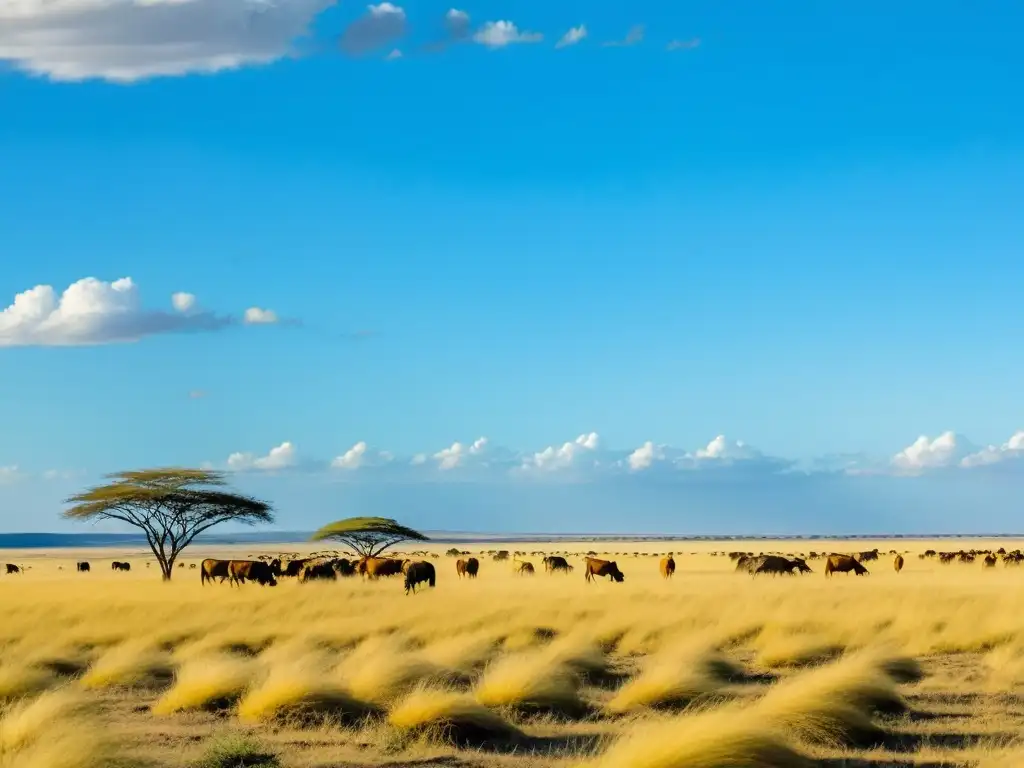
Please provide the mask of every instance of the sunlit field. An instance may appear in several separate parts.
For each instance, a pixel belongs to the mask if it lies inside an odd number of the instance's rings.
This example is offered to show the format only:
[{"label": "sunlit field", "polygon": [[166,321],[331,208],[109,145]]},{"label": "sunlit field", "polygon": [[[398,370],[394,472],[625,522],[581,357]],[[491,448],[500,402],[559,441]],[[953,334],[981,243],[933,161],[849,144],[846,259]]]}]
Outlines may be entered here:
[{"label": "sunlit field", "polygon": [[[459,579],[447,545],[398,547],[436,564],[438,585],[406,596],[401,575],[368,582],[358,576],[322,583],[282,578],[278,586],[199,584],[201,558],[301,554],[293,547],[192,549],[168,585],[140,551],[2,552],[3,561],[27,567],[23,573],[0,575],[0,768],[95,768],[99,766],[153,766],[330,768],[364,766],[576,766],[592,768],[742,768],[1024,765],[1024,601],[1024,566],[919,558],[926,551],[1017,549],[1023,542],[962,540],[895,542],[507,543],[500,547],[537,566],[535,575],[518,575],[514,559],[494,561],[495,544],[458,544],[481,561],[478,579]],[[878,547],[867,577],[841,573],[825,579],[823,559],[808,559],[812,574],[775,576],[738,573],[726,552],[858,552]],[[588,549],[617,562],[626,581],[585,583],[582,556]],[[575,569],[569,574],[544,572],[542,554],[564,554]],[[658,560],[671,550],[678,566],[674,578],[662,579]],[[894,572],[892,548],[904,554],[904,571]],[[131,572],[112,572],[111,560],[129,561]],[[89,560],[90,573],[76,572],[77,560]]]}]

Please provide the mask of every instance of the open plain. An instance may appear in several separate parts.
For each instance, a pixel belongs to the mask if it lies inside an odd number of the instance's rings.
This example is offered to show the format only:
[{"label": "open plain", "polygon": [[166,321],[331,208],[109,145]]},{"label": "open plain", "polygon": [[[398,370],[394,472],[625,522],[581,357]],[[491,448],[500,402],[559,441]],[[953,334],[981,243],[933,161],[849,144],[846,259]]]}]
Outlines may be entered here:
[{"label": "open plain", "polygon": [[[295,546],[191,547],[171,583],[162,583],[148,553],[106,550],[5,551],[0,557],[25,571],[0,575],[0,700],[0,765],[4,768],[95,768],[99,766],[349,768],[368,766],[592,766],[596,768],[763,768],[805,766],[857,768],[1024,765],[1024,567],[922,558],[924,551],[1016,550],[1024,542],[1004,540],[907,540],[874,541],[745,541],[456,544],[481,560],[478,578],[459,578],[447,544],[409,545],[438,568],[437,586],[406,596],[400,577],[370,581],[357,576],[324,583],[281,579],[278,586],[200,584],[198,563],[205,557],[299,556]],[[741,574],[727,552],[857,552],[880,549],[868,576],[824,576],[823,559],[808,559],[812,574],[772,576]],[[617,562],[626,580],[585,582],[582,556],[589,550]],[[540,558],[562,553],[575,570],[547,574]],[[670,580],[659,573],[659,559],[672,551],[678,569]],[[533,562],[536,575],[519,575],[514,560]],[[905,568],[897,575],[891,550],[904,554]],[[112,560],[130,562],[131,572],[111,571]],[[506,562],[492,559],[499,548],[512,553]],[[90,561],[89,573],[75,571],[80,560]]]}]

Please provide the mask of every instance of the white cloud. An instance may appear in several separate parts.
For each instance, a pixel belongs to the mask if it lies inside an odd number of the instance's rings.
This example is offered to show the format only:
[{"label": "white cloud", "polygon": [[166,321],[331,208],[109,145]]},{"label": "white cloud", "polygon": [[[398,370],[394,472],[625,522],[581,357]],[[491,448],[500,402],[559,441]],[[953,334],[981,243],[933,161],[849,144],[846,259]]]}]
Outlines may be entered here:
[{"label": "white cloud", "polygon": [[271,62],[291,53],[293,42],[307,33],[314,18],[336,0],[1,0],[0,5],[0,61],[9,61],[19,69],[59,80],[102,78],[120,83],[151,77],[218,71]]},{"label": "white cloud", "polygon": [[263,470],[268,471],[288,468],[295,465],[296,459],[296,448],[291,442],[287,441],[271,449],[267,455],[258,457],[250,453],[237,452],[230,455],[227,462],[229,469],[241,471],[246,470]]},{"label": "white cloud", "polygon": [[[431,455],[440,470],[448,470],[467,466],[471,458],[478,464],[487,464],[484,460],[489,452],[488,447],[489,440],[485,437],[480,437],[471,444],[467,444],[457,441],[450,446],[442,449]],[[420,454],[412,460],[414,465],[422,464],[426,461],[416,461],[424,454]]]},{"label": "white cloud", "polygon": [[1024,458],[1024,430],[1019,430],[1012,435],[1007,442],[1000,446],[990,445],[974,453],[970,453],[960,461],[960,465],[967,468],[996,464],[1011,459]]},{"label": "white cloud", "polygon": [[730,441],[723,435],[718,435],[703,448],[697,450],[693,455],[697,460],[719,460],[726,461],[749,460],[760,458],[762,454],[740,440]]},{"label": "white cloud", "polygon": [[59,296],[51,285],[39,285],[16,295],[13,304],[0,312],[0,346],[77,346],[132,342],[157,334],[188,331],[213,331],[230,324],[232,319],[194,310],[197,305],[194,295],[179,293],[172,298],[172,311],[151,310],[143,308],[137,286],[129,276],[108,283],[89,276],[73,283]]},{"label": "white cloud", "polygon": [[359,441],[342,455],[332,460],[331,467],[346,469],[356,469],[362,466],[367,449],[367,444],[363,441]]},{"label": "white cloud", "polygon": [[390,452],[384,451],[375,452],[370,451],[365,441],[359,441],[343,454],[333,459],[331,463],[331,467],[339,469],[353,470],[365,467],[376,466],[389,463],[395,458]]},{"label": "white cloud", "polygon": [[6,466],[0,466],[0,485],[12,483],[20,477],[20,473],[18,465],[8,465]]},{"label": "white cloud", "polygon": [[257,307],[250,307],[245,311],[243,320],[246,325],[260,325],[277,324],[279,321],[279,317],[274,311]]},{"label": "white cloud", "polygon": [[411,458],[410,464],[414,466],[420,466],[426,463],[428,458],[425,453],[417,453]]},{"label": "white cloud", "polygon": [[183,292],[173,293],[171,298],[174,309],[181,313],[187,313],[191,312],[197,308],[197,299],[194,294]]},{"label": "white cloud", "polygon": [[556,48],[562,48],[571,46],[578,43],[587,37],[587,30],[585,25],[579,25],[568,30],[556,44]]},{"label": "white cloud", "polygon": [[922,435],[910,445],[893,456],[890,463],[894,469],[900,472],[914,473],[929,469],[943,468],[956,465],[974,452],[972,445],[962,437],[951,431],[947,431],[933,439]]},{"label": "white cloud", "polygon": [[656,461],[662,461],[665,459],[664,446],[655,446],[652,441],[647,441],[643,445],[636,449],[628,456],[627,461],[631,470],[637,471],[648,468]]},{"label": "white cloud", "polygon": [[396,48],[391,51],[385,58],[390,61],[391,61],[403,58],[403,54],[402,51]]},{"label": "white cloud", "polygon": [[599,434],[592,432],[579,435],[575,441],[564,443],[561,447],[549,446],[543,450],[525,458],[523,462],[523,467],[537,469],[543,471],[554,471],[576,466],[581,457],[592,456],[600,444]]},{"label": "white cloud", "polygon": [[540,33],[520,31],[513,22],[501,20],[503,21],[489,22],[485,23],[482,28],[477,31],[473,39],[478,43],[493,48],[504,47],[511,44],[524,43],[537,43],[543,41],[543,35]]},{"label": "white cloud", "polygon": [[406,15],[404,9],[389,2],[382,2],[377,5],[369,5],[365,14],[350,24],[343,34],[340,41],[341,48],[347,53],[357,55],[369,52],[405,35],[406,31]]}]

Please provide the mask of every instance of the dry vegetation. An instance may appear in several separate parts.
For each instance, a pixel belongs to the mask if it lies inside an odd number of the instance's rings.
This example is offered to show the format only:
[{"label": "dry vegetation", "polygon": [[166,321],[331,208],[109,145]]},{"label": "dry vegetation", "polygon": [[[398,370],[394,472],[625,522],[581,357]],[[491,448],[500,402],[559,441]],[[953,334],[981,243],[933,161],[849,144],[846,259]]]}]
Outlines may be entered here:
[{"label": "dry vegetation", "polygon": [[[459,581],[452,557],[437,558],[438,587],[407,598],[398,579],[367,583],[355,578],[326,583],[200,587],[197,570],[185,568],[167,585],[136,556],[129,574],[109,573],[109,561],[92,552],[93,573],[74,573],[72,556],[54,554],[8,558],[31,566],[27,573],[0,577],[4,617],[0,627],[0,768],[96,768],[100,766],[332,768],[385,765],[604,768],[857,768],[965,766],[1005,768],[1024,763],[1024,569],[918,559],[927,542],[902,542],[908,567],[897,576],[885,554],[868,577],[823,577],[819,560],[812,575],[772,577],[737,574],[730,559],[709,552],[737,545],[675,543],[676,576],[661,580],[653,545],[602,544],[597,550],[647,550],[638,556],[615,554],[627,581],[585,584],[579,556],[575,573],[521,578],[511,563],[482,558],[479,579]],[[742,548],[796,550],[801,544],[759,542]]]}]

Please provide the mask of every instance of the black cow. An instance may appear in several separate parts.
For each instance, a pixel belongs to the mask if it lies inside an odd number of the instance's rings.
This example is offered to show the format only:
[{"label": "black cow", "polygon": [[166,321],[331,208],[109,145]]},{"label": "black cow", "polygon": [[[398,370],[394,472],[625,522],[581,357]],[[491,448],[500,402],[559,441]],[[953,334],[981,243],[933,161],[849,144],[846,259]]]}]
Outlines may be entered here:
[{"label": "black cow", "polygon": [[76,563],[76,570],[79,572],[90,572],[91,568],[89,562],[85,561],[81,561]]}]

